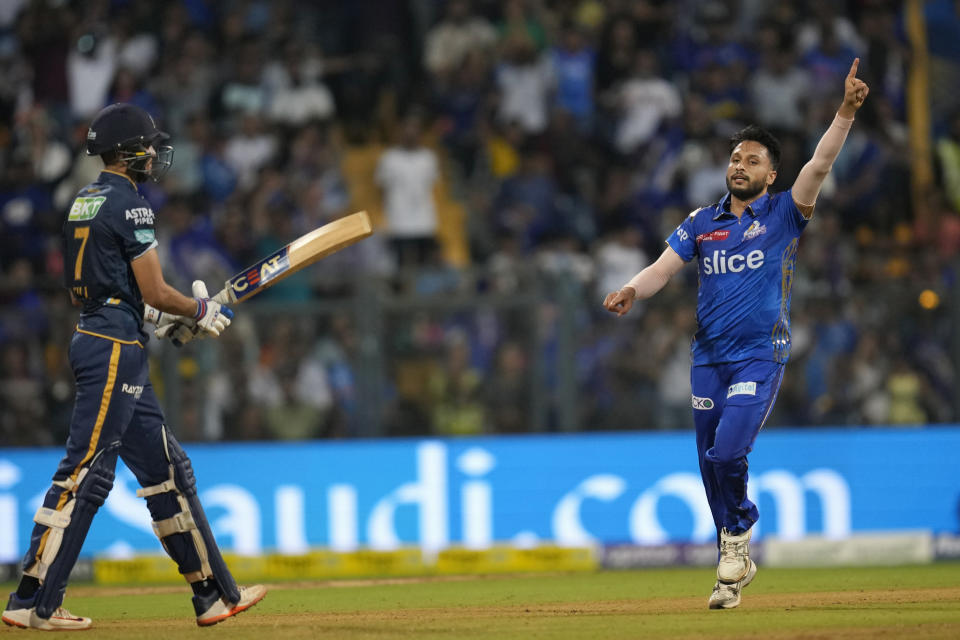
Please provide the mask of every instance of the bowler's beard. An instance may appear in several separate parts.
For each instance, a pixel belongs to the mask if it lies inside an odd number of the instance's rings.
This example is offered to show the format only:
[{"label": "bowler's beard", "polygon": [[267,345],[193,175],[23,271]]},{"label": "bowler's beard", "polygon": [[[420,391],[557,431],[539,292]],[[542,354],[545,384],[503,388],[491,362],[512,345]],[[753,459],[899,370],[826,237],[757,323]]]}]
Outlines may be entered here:
[{"label": "bowler's beard", "polygon": [[764,180],[753,180],[748,177],[746,186],[737,187],[732,181],[732,177],[726,177],[726,185],[729,192],[741,201],[751,200],[763,192],[765,185]]}]

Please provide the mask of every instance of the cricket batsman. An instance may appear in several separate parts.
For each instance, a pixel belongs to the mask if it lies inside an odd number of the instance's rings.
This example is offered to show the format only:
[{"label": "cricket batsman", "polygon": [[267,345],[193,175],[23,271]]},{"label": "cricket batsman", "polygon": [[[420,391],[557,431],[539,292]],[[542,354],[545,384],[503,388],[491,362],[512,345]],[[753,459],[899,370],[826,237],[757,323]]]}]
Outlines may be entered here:
[{"label": "cricket batsman", "polygon": [[80,190],[63,224],[65,283],[74,304],[82,308],[68,354],[76,381],[76,396],[65,454],[54,475],[52,485],[36,515],[30,544],[22,563],[23,576],[1,616],[4,624],[42,630],[83,630],[93,625],[90,618],[73,615],[61,606],[68,579],[97,510],[105,501],[113,485],[116,461],[119,455],[143,487],[136,494],[145,498],[156,534],[192,589],[197,625],[211,626],[256,604],[266,593],[264,586],[238,587],[224,561],[200,503],[190,459],[168,427],[148,376],[145,321],[158,325],[154,334],[183,343],[198,335],[217,336],[231,324],[232,310],[206,297],[202,281],[194,284],[195,297],[185,296],[168,285],[163,278],[155,238],[155,214],[136,186],[148,178],[158,180],[171,164],[173,149],[161,144],[170,136],[158,130],[150,114],[136,106],[122,103],[108,106],[94,118],[87,135],[87,155],[100,155],[105,166],[96,181]]},{"label": "cricket batsman", "polygon": [[817,196],[870,89],[856,77],[859,59],[854,60],[845,81],[844,97],[834,119],[789,191],[773,194],[767,192],[776,177],[780,159],[780,144],[771,134],[758,126],[749,126],[732,137],[726,177],[727,194],[719,203],[696,209],[669,237],[663,254],[618,291],[606,295],[603,307],[621,317],[638,301],[656,294],[686,263],[697,257],[699,277],[697,313],[698,329],[692,341],[692,402],[699,463],[705,490],[718,534],[719,559],[715,586],[708,602],[710,609],[729,609],[740,605],[742,589],[754,579],[758,568],[748,553],[752,527],[759,517],[757,506],[747,498],[748,456],[756,437],[773,408],[790,350],[790,299],[799,238],[812,216]]}]

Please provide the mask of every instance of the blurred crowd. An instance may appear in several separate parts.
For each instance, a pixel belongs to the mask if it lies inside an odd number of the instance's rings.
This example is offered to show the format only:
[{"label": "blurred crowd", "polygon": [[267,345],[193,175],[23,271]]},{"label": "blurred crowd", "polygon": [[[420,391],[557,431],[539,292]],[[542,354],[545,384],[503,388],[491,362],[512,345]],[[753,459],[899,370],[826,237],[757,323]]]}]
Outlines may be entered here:
[{"label": "blurred crowd", "polygon": [[[604,317],[599,302],[659,255],[668,234],[690,211],[723,197],[729,135],[748,123],[761,123],[781,139],[784,159],[773,191],[788,189],[836,111],[853,57],[872,91],[820,196],[814,220],[802,239],[793,297],[793,353],[772,425],[919,424],[957,421],[956,261],[960,240],[960,9],[952,0],[926,1],[933,182],[919,198],[911,196],[911,172],[917,169],[907,119],[913,51],[902,3],[889,0],[362,0],[174,0],[5,0],[0,12],[0,445],[59,444],[65,436],[74,393],[66,353],[75,316],[63,291],[59,225],[74,195],[102,166],[82,150],[89,120],[107,103],[138,103],[172,134],[175,163],[162,183],[142,186],[157,215],[160,254],[168,280],[185,291],[196,277],[215,284],[304,232],[354,210],[357,184],[376,185],[384,212],[376,236],[273,288],[262,297],[273,311],[244,313],[217,349],[185,348],[170,366],[157,366],[163,352],[154,342],[154,384],[162,397],[176,377],[178,427],[184,439],[249,439],[497,433],[566,429],[690,428],[689,341],[695,327],[696,270],[689,266],[657,297],[620,320]],[[435,194],[441,185],[464,210],[452,234],[464,238],[467,259],[452,260]],[[318,302],[334,303],[299,315],[277,314],[278,306]],[[351,152],[373,148],[374,165],[350,162]],[[370,296],[380,296],[377,320],[365,319]]]}]

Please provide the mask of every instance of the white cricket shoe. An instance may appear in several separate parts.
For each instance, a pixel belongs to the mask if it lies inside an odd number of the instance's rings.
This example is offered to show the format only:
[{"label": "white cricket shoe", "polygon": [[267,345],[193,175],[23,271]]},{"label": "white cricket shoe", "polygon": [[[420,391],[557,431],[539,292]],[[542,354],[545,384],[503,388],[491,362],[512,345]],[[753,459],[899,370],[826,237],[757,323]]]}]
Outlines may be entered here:
[{"label": "white cricket shoe", "polygon": [[720,557],[717,569],[717,578],[719,582],[728,583],[737,583],[744,579],[750,568],[751,562],[749,556],[749,544],[752,534],[752,529],[738,535],[730,534],[725,527],[721,530],[720,543]]},{"label": "white cricket shoe", "polygon": [[26,601],[20,600],[13,592],[8,602],[7,607],[2,614],[2,621],[10,626],[50,631],[86,630],[92,626],[92,619],[74,615],[62,607],[58,607],[48,619],[42,618],[37,615],[32,605],[33,599]]},{"label": "white cricket shoe", "polygon": [[730,609],[739,606],[741,599],[741,590],[753,580],[757,572],[757,565],[751,560],[749,560],[749,568],[743,579],[735,583],[728,583],[717,581],[708,602],[709,609]]},{"label": "white cricket shoe", "polygon": [[[200,613],[197,614],[197,626],[208,626],[216,624],[251,607],[263,599],[267,591],[266,587],[262,585],[254,585],[249,587],[239,587],[240,599],[237,603],[229,603],[223,598],[219,598],[214,601]],[[198,603],[195,597],[195,608]]]}]

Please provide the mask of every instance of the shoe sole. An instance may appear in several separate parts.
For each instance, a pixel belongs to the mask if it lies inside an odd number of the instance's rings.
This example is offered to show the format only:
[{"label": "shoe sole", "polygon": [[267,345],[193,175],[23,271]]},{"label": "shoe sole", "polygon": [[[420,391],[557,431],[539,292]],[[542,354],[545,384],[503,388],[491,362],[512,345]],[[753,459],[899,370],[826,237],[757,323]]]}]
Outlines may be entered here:
[{"label": "shoe sole", "polygon": [[0,620],[8,626],[16,628],[27,629],[31,629],[31,628],[44,631],[84,631],[92,629],[92,624],[84,627],[59,627],[55,626],[43,627],[34,627],[6,617],[2,617]]},{"label": "shoe sole", "polygon": [[239,605],[235,607],[228,612],[214,618],[202,620],[197,619],[197,625],[203,627],[215,625],[252,607],[262,600],[266,596],[266,591],[255,600],[242,606]]},{"label": "shoe sole", "polygon": [[749,585],[755,577],[758,571],[757,564],[752,560],[746,575],[743,579],[738,592],[736,601],[729,603],[723,603],[715,605],[712,603],[709,604],[709,608],[714,610],[721,609],[730,609],[738,607],[741,601],[740,593],[742,589]]},{"label": "shoe sole", "polygon": [[4,616],[0,620],[5,624],[11,627],[20,628],[29,628],[28,626],[21,623],[13,620]]}]

